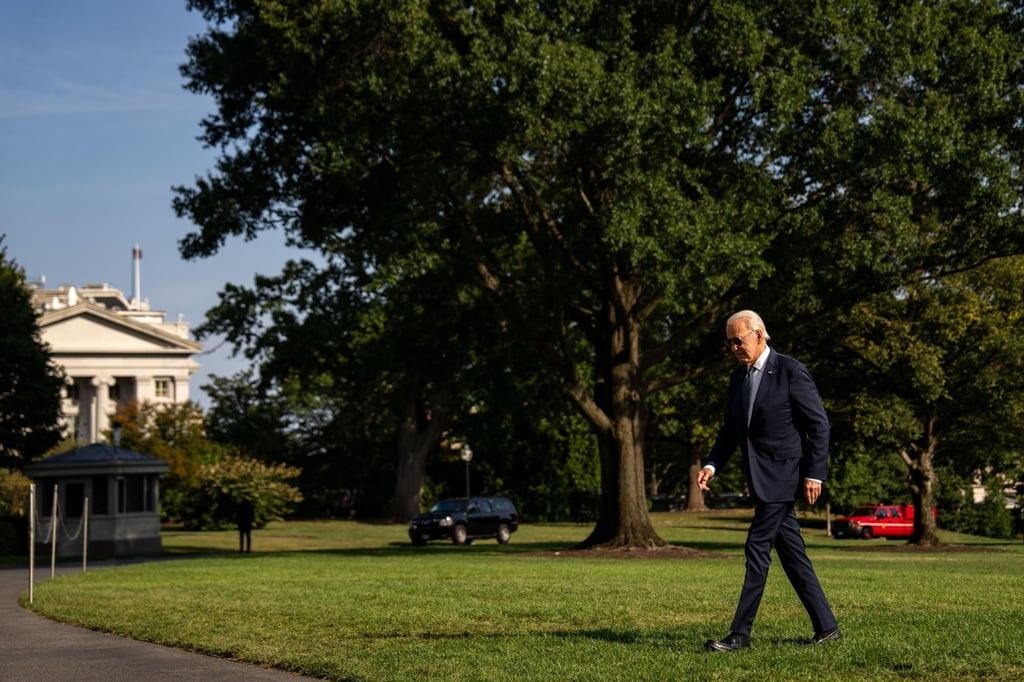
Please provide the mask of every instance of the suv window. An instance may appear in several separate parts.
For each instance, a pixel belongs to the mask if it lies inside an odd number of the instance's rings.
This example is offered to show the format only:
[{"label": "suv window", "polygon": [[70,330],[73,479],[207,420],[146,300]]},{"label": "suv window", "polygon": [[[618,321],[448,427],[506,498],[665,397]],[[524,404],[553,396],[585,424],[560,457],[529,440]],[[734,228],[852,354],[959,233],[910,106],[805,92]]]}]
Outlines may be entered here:
[{"label": "suv window", "polygon": [[443,512],[461,512],[465,510],[466,502],[462,500],[442,500],[431,507],[430,511]]}]

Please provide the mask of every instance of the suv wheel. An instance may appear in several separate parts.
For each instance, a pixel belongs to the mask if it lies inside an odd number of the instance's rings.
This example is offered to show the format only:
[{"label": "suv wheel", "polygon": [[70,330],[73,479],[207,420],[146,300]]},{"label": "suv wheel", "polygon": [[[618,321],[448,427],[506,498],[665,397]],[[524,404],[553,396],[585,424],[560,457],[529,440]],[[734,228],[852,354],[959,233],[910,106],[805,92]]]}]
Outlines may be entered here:
[{"label": "suv wheel", "polygon": [[500,524],[498,528],[496,539],[499,544],[507,544],[509,541],[511,536],[511,532],[507,524]]},{"label": "suv wheel", "polygon": [[466,527],[465,525],[459,524],[452,529],[452,540],[455,545],[466,545],[468,539]]}]

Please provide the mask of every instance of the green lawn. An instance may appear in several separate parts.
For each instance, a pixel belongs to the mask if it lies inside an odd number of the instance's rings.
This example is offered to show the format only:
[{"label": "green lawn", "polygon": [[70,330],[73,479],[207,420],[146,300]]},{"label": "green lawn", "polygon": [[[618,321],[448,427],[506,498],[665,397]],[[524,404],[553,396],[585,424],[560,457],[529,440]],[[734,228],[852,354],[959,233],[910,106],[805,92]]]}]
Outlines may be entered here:
[{"label": "green lawn", "polygon": [[589,527],[566,524],[525,525],[505,547],[486,540],[464,548],[441,542],[412,548],[402,527],[344,522],[288,522],[253,532],[253,555],[237,555],[236,533],[164,533],[167,555],[201,555],[67,575],[36,586],[34,611],[57,619],[133,637],[336,680],[1016,680],[1024,677],[1024,545],[945,535],[947,541],[991,546],[992,552],[923,554],[855,551],[867,547],[898,547],[898,543],[831,540],[812,519],[805,531],[810,553],[847,638],[825,647],[805,647],[811,628],[779,566],[774,567],[753,635],[753,650],[734,654],[705,654],[703,641],[726,634],[743,575],[744,512],[704,514],[669,513],[653,515],[660,534],[670,542],[729,555],[724,559],[670,560],[582,559],[522,554],[566,547],[586,537]]}]

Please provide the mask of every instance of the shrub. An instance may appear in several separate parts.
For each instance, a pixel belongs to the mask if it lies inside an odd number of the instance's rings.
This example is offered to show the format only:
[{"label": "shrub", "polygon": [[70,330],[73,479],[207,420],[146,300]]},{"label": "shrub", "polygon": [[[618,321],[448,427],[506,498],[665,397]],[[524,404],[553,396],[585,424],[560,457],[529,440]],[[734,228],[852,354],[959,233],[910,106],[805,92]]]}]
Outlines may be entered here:
[{"label": "shrub", "polygon": [[940,507],[940,520],[943,527],[961,532],[979,536],[1002,539],[1012,539],[1015,535],[1013,510],[1006,508],[1001,490],[993,488],[989,490],[986,499],[980,503],[973,503],[961,497],[961,504],[944,508]]},{"label": "shrub", "polygon": [[15,555],[28,556],[28,540],[29,533],[28,524],[29,520],[27,516],[12,516],[4,518],[0,516],[0,556],[10,556]]},{"label": "shrub", "polygon": [[30,490],[31,480],[19,471],[11,469],[0,469],[0,517],[25,516]]},{"label": "shrub", "polygon": [[975,525],[974,534],[986,537],[1004,539],[1012,539],[1014,535],[1013,511],[1006,508],[1002,494],[994,495],[990,493],[985,501],[975,506]]},{"label": "shrub", "polygon": [[244,500],[252,505],[254,513],[254,527],[258,528],[273,520],[279,520],[292,511],[293,506],[302,501],[302,496],[298,489],[287,482],[301,475],[301,469],[281,464],[269,464],[238,456],[226,456],[221,461],[201,466],[189,485],[179,491],[179,520],[189,529],[217,530],[235,525],[239,506]]}]

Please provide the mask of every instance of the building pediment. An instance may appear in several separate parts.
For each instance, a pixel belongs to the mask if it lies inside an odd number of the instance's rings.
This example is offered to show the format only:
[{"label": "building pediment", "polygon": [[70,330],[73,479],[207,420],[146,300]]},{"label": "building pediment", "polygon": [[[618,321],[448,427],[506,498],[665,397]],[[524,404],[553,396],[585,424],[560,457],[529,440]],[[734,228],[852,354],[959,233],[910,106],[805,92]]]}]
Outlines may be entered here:
[{"label": "building pediment", "polygon": [[201,344],[150,324],[135,321],[92,303],[84,302],[70,307],[45,313],[39,317],[39,325],[42,338],[54,354],[124,355],[153,354],[190,355],[201,351]]}]

